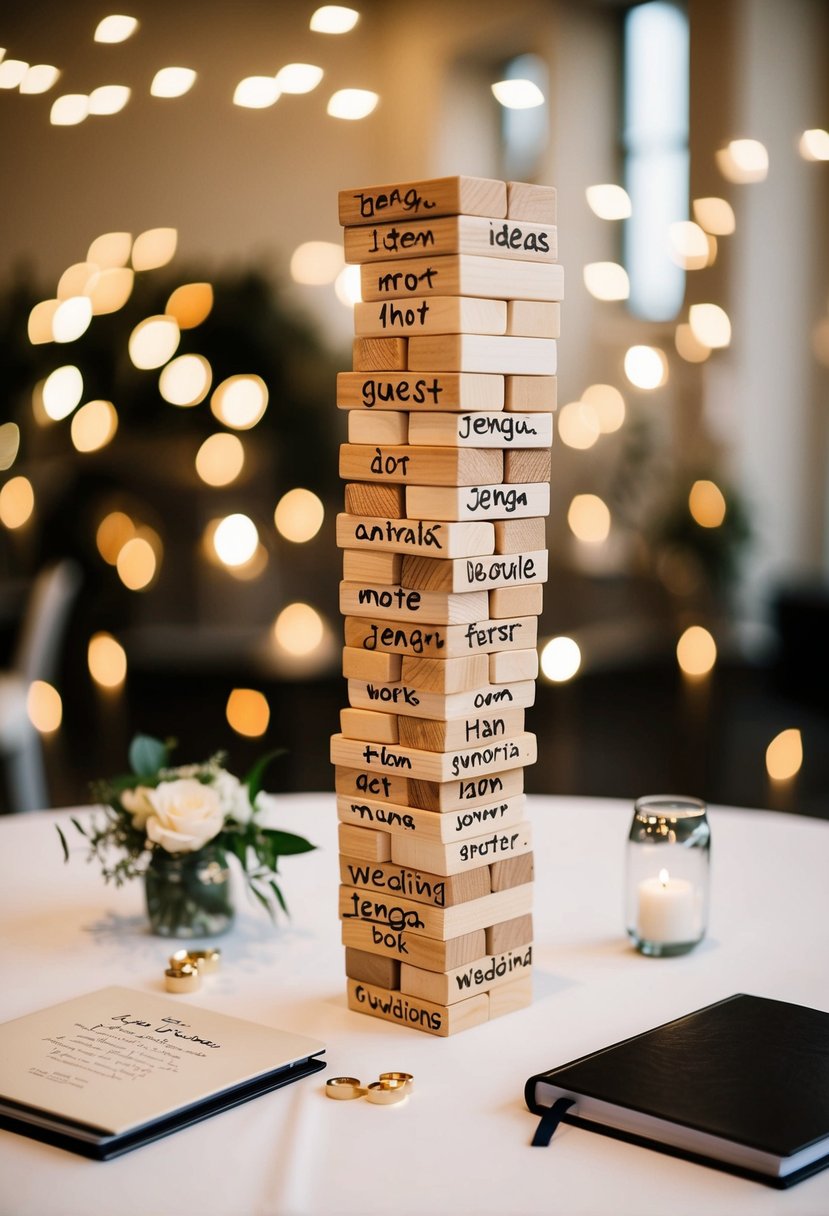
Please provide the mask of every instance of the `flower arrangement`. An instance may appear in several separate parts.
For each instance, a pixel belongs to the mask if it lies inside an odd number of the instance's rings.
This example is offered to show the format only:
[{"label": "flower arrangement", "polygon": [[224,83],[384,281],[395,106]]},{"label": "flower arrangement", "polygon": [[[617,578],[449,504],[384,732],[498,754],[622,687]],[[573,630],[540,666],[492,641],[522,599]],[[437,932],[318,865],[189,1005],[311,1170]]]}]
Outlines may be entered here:
[{"label": "flower arrangement", "polygon": [[[288,908],[277,879],[279,857],[310,851],[316,847],[303,837],[260,824],[262,782],[268,766],[282,751],[271,752],[262,757],[242,782],[224,767],[224,752],[201,763],[172,767],[169,762],[175,743],[138,734],[128,750],[132,773],[94,783],[91,792],[104,811],[85,826],[73,817],[72,824],[88,843],[88,860],[100,862],[103,878],[118,887],[130,878],[145,877],[152,928],[167,936],[188,936],[197,931],[212,932],[228,927],[233,915],[228,893],[228,855],[237,858],[254,898],[275,918],[277,907],[287,914]],[[58,829],[66,861],[71,855],[64,834]]]}]

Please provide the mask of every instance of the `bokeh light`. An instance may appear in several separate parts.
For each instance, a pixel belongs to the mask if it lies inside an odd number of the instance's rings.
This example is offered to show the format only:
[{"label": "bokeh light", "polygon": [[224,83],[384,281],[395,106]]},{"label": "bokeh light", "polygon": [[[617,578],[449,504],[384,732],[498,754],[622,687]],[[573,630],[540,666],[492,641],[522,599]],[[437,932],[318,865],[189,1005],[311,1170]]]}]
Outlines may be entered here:
[{"label": "bokeh light", "polygon": [[688,503],[691,516],[699,526],[709,529],[719,527],[725,519],[727,507],[725,498],[720,488],[713,482],[709,480],[696,480],[690,490]]},{"label": "bokeh light", "polygon": [[146,591],[156,579],[160,562],[161,546],[160,537],[149,528],[140,528],[132,538],[128,539],[120,550],[115,564],[118,575],[122,582],[130,591]]},{"label": "bokeh light", "polygon": [[27,326],[28,339],[32,345],[47,343],[53,341],[52,322],[60,303],[60,299],[51,299],[39,302],[32,309],[29,315]]},{"label": "bokeh light", "polygon": [[120,552],[126,543],[136,535],[136,526],[133,520],[125,512],[117,510],[108,513],[100,522],[96,531],[96,545],[103,560],[110,565],[115,566]]},{"label": "bokeh light", "polygon": [[56,66],[45,64],[38,64],[28,68],[19,86],[20,94],[35,95],[44,93],[54,86],[60,76],[60,71]]},{"label": "bokeh light", "polygon": [[341,271],[335,281],[335,293],[339,301],[347,307],[352,307],[362,300],[360,265],[347,265]]},{"label": "bokeh light", "polygon": [[66,126],[77,125],[84,121],[89,113],[89,97],[84,94],[66,94],[57,98],[52,105],[50,112],[50,124],[58,126]]},{"label": "bokeh light", "polygon": [[139,24],[137,18],[126,15],[109,15],[99,22],[94,33],[94,41],[101,43],[120,43],[129,38],[136,30]]},{"label": "bokeh light", "polygon": [[157,71],[150,86],[150,92],[152,96],[160,98],[176,98],[188,93],[196,81],[196,73],[193,69],[177,66],[169,66]]},{"label": "bokeh light", "polygon": [[218,385],[211,397],[210,408],[216,418],[223,424],[235,430],[246,430],[256,425],[263,416],[268,404],[268,388],[260,376],[248,374],[239,374],[227,378]]},{"label": "bokeh light", "polygon": [[602,434],[610,434],[620,429],[624,422],[626,414],[625,400],[621,392],[610,384],[597,383],[587,387],[582,394],[581,402],[592,407],[598,422],[599,429]]},{"label": "bokeh light", "polygon": [[646,345],[634,345],[627,350],[624,360],[625,374],[632,385],[643,390],[652,390],[662,386],[668,379],[668,365],[664,353],[658,348]]},{"label": "bokeh light", "polygon": [[46,415],[54,421],[59,421],[69,416],[79,403],[83,394],[83,378],[79,369],[73,365],[65,365],[56,369],[46,378],[42,388],[42,402]]},{"label": "bokeh light", "polygon": [[829,161],[829,131],[817,128],[805,130],[801,135],[798,146],[801,156],[808,161]]},{"label": "bokeh light", "polygon": [[89,95],[89,114],[99,116],[113,115],[121,111],[126,105],[131,94],[130,87],[122,85],[106,85],[95,88]]},{"label": "bokeh light", "polygon": [[88,644],[87,655],[88,668],[91,676],[95,683],[104,688],[115,689],[123,686],[127,673],[127,657],[124,648],[109,632],[98,632],[91,637]]},{"label": "bokeh light", "polygon": [[288,94],[305,94],[317,87],[323,77],[324,73],[322,68],[308,63],[291,63],[284,66],[276,73],[275,82],[278,89],[282,92]]},{"label": "bokeh light", "polygon": [[88,297],[77,295],[61,301],[55,311],[52,318],[52,333],[55,343],[67,343],[77,340],[88,328],[92,318],[92,303]]},{"label": "bokeh light", "polygon": [[290,273],[294,282],[305,285],[324,285],[334,282],[343,268],[344,260],[341,245],[326,241],[310,241],[302,244],[295,249],[290,262]]},{"label": "bokeh light", "polygon": [[610,221],[619,220],[629,218],[632,213],[631,200],[624,188],[616,184],[606,183],[586,187],[586,198],[591,209],[599,218]]},{"label": "bokeh light", "polygon": [[214,302],[213,286],[208,282],[195,282],[181,285],[172,292],[165,308],[165,314],[174,318],[182,330],[196,328],[211,314]]},{"label": "bokeh light", "polygon": [[35,502],[33,488],[30,481],[25,476],[16,476],[7,481],[0,490],[0,523],[10,530],[15,530],[25,525],[31,517],[34,509]]},{"label": "bokeh light", "polygon": [[35,680],[30,684],[27,695],[27,713],[30,721],[37,731],[42,734],[52,734],[61,727],[63,709],[60,695],[56,688],[49,683],[41,680]]},{"label": "bokeh light", "polygon": [[496,82],[491,85],[491,90],[499,104],[508,109],[526,109],[535,108],[544,104],[545,100],[544,94],[537,84],[527,79],[514,78]]},{"label": "bokeh light", "polygon": [[286,606],[278,615],[273,627],[274,638],[278,647],[290,655],[298,657],[309,655],[321,645],[324,637],[324,622],[319,613],[309,604],[302,602],[295,602]]},{"label": "bokeh light", "polygon": [[798,728],[789,728],[779,733],[769,744],[766,750],[765,760],[767,773],[771,779],[780,781],[792,779],[799,771],[802,766],[803,756],[802,735]]},{"label": "bokeh light", "polygon": [[558,636],[549,640],[544,646],[540,655],[540,666],[542,674],[549,680],[556,683],[568,681],[576,675],[581,665],[581,651],[575,640],[567,636]]},{"label": "bokeh light", "polygon": [[726,147],[716,151],[716,161],[720,171],[727,180],[737,184],[744,184],[763,181],[768,174],[769,161],[767,149],[761,142],[753,139],[739,139],[730,141]]},{"label": "bokeh light", "polygon": [[669,228],[669,249],[672,260],[678,265],[687,270],[696,270],[705,268],[709,263],[710,252],[708,236],[698,224],[692,221],[679,221],[671,224]]},{"label": "bokeh light", "polygon": [[159,376],[159,392],[162,398],[169,403],[181,407],[192,407],[202,401],[209,391],[212,381],[212,369],[207,359],[200,355],[190,354],[176,357],[164,367]]},{"label": "bokeh light", "polygon": [[698,342],[712,349],[720,349],[729,346],[731,341],[731,324],[727,313],[719,306],[711,303],[693,304],[689,310],[689,323],[694,336]]},{"label": "bokeh light", "polygon": [[242,108],[263,109],[274,105],[281,95],[281,91],[274,77],[268,76],[254,75],[242,79],[236,86],[232,99],[234,104]]},{"label": "bokeh light", "polygon": [[195,460],[196,471],[201,480],[210,486],[219,487],[231,484],[240,474],[244,466],[245,456],[244,446],[238,436],[224,432],[220,432],[210,436],[203,442],[198,451]]},{"label": "bokeh light", "polygon": [[280,500],[275,510],[274,517],[276,529],[285,539],[295,543],[305,543],[317,535],[324,519],[324,506],[318,496],[311,491],[303,488],[294,488],[286,493]]},{"label": "bokeh light", "polygon": [[87,260],[70,265],[62,274],[58,282],[56,294],[59,301],[65,301],[72,297],[85,295],[87,285],[91,276],[99,271],[99,266]]},{"label": "bokeh light", "polygon": [[18,88],[27,74],[30,65],[25,61],[11,58],[0,61],[0,89],[10,90]]},{"label": "bokeh light", "polygon": [[601,431],[597,414],[592,405],[583,401],[566,403],[558,413],[558,430],[560,438],[565,445],[574,449],[585,450],[593,446],[599,438]]},{"label": "bokeh light", "polygon": [[736,221],[734,212],[730,204],[725,199],[718,197],[705,197],[693,200],[693,213],[696,221],[706,232],[716,236],[725,236],[730,235],[735,231]]},{"label": "bokeh light", "polygon": [[134,271],[126,267],[111,267],[91,275],[86,287],[86,292],[91,302],[93,315],[103,315],[116,312],[126,304],[134,288]]},{"label": "bokeh light", "polygon": [[177,228],[172,227],[160,227],[144,231],[135,238],[131,255],[132,265],[135,271],[146,271],[159,268],[169,263],[175,255],[178,238]]},{"label": "bokeh light", "polygon": [[567,521],[573,535],[582,543],[597,544],[604,542],[609,534],[611,523],[610,510],[601,498],[592,494],[580,494],[573,497],[568,508]]},{"label": "bokeh light", "polygon": [[169,361],[179,345],[180,333],[178,326],[174,319],[163,315],[147,317],[135,327],[130,336],[128,346],[130,359],[136,368],[146,370],[158,368]]},{"label": "bokeh light", "polygon": [[106,400],[93,400],[85,404],[73,415],[71,425],[71,438],[76,451],[84,453],[93,452],[106,446],[115,436],[118,426],[118,416],[113,404]]},{"label": "bokeh light", "polygon": [[620,301],[629,298],[630,292],[629,278],[626,270],[620,264],[612,262],[596,262],[585,264],[583,271],[583,278],[586,289],[594,298],[604,301]]},{"label": "bokeh light", "polygon": [[339,90],[330,97],[327,106],[327,115],[341,119],[355,121],[366,117],[373,112],[379,101],[379,95],[372,91],[352,88]]},{"label": "bokeh light", "polygon": [[230,693],[226,707],[226,719],[231,728],[243,737],[259,738],[266,733],[270,719],[270,709],[265,695],[258,690],[237,688]]},{"label": "bokeh light", "polygon": [[698,340],[689,324],[684,322],[676,326],[674,339],[677,352],[685,361],[692,363],[701,363],[708,359],[711,353],[711,348]]},{"label": "bokeh light", "polygon": [[710,632],[702,626],[692,625],[684,631],[678,641],[676,649],[677,662],[682,672],[689,677],[700,677],[710,672],[714,666],[717,658],[716,642]]},{"label": "bokeh light", "polygon": [[348,7],[336,5],[326,5],[317,9],[312,15],[310,21],[310,29],[315,32],[336,35],[347,33],[357,24],[360,15],[358,11]]},{"label": "bokeh light", "polygon": [[112,268],[125,267],[128,261],[132,247],[132,234],[127,232],[110,232],[102,234],[93,240],[87,252],[87,262],[101,270]]},{"label": "bokeh light", "polygon": [[13,465],[18,453],[20,441],[20,428],[15,422],[7,422],[0,425],[0,471],[5,471]]},{"label": "bokeh light", "polygon": [[228,567],[242,566],[253,558],[259,545],[259,535],[256,526],[250,517],[242,513],[234,513],[223,518],[217,525],[213,534],[213,548],[220,561]]}]

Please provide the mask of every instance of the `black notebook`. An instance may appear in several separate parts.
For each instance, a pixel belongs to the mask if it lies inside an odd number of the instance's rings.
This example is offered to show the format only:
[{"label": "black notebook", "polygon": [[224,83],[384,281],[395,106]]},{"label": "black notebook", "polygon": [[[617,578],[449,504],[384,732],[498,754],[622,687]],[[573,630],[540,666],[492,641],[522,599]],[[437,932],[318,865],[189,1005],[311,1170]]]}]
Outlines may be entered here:
[{"label": "black notebook", "polygon": [[528,1079],[524,1091],[528,1109],[543,1116],[555,1104],[563,1122],[732,1172],[783,1189],[829,1166],[829,1013],[780,1001],[747,995],[735,995],[669,1023]]},{"label": "black notebook", "polygon": [[114,987],[79,997],[0,1025],[0,1128],[16,1132],[98,1159],[109,1159],[324,1068],[322,1042],[203,1009],[182,1000]]}]

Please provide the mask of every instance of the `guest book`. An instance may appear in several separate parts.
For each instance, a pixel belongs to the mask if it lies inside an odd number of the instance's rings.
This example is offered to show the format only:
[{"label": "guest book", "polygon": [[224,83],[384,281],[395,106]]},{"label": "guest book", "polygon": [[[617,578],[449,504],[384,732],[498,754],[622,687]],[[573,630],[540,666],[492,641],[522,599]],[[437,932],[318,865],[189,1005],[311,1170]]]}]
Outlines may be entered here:
[{"label": "guest book", "polygon": [[560,1121],[736,1173],[778,1188],[788,1187],[829,1165],[829,1013],[775,1000],[746,995],[735,995],[642,1034],[530,1078],[524,1090],[529,1109],[543,1116],[534,1143],[546,1144]]},{"label": "guest book", "polygon": [[119,987],[110,987],[51,1007],[0,1025],[0,1126],[97,1159],[109,1159],[324,1068],[324,1045],[315,1040],[217,1013],[180,1001]]}]

